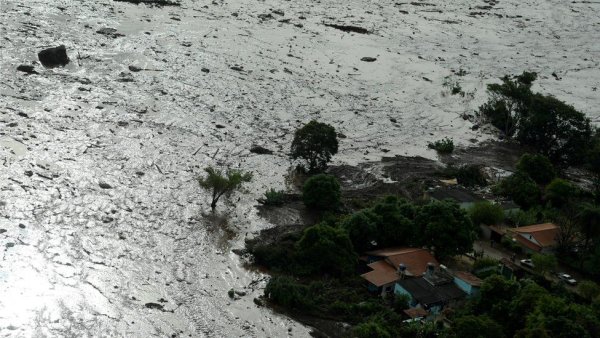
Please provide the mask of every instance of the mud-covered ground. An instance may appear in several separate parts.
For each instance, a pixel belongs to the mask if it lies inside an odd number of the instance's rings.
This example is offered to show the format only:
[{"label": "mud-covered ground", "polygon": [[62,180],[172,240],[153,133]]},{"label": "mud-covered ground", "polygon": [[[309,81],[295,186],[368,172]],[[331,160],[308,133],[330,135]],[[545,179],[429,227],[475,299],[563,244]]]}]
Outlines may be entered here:
[{"label": "mud-covered ground", "polygon": [[[332,124],[344,135],[335,162],[353,164],[399,155],[419,155],[435,159],[435,153],[426,149],[426,142],[449,136],[462,146],[494,136],[469,115],[485,100],[484,85],[503,75],[531,69],[541,74],[534,90],[555,94],[598,121],[600,101],[597,88],[600,84],[599,3],[583,1],[441,1],[415,2],[338,0],[293,2],[280,0],[183,1],[182,6],[154,7],[107,0],[0,0],[0,210],[0,336],[144,337],[187,336],[308,336],[309,329],[267,309],[257,308],[252,299],[262,293],[265,275],[245,269],[230,248],[241,247],[246,236],[271,225],[257,214],[254,201],[268,188],[283,189],[290,163],[286,154],[295,128],[313,118]],[[255,177],[245,193],[218,207],[218,215],[210,218],[206,195],[193,180],[208,165],[253,170]],[[20,64],[33,64],[40,49],[65,44],[72,62],[65,68],[48,70],[35,63],[35,76],[16,71]],[[466,96],[451,95],[443,83],[446,76],[460,83]],[[371,34],[346,33],[323,23],[365,27]],[[274,150],[274,155],[258,155],[248,152],[253,143]],[[231,300],[226,293],[231,288],[248,293],[239,300]],[[102,28],[115,28],[117,35],[96,33]],[[374,62],[360,61],[365,57],[377,58]]]}]

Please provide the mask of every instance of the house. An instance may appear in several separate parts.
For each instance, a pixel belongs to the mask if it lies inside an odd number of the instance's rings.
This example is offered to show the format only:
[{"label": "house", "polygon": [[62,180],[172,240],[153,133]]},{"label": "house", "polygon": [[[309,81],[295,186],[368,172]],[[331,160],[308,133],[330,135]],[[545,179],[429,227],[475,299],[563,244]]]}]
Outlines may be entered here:
[{"label": "house", "polygon": [[545,223],[543,224],[532,225],[509,229],[509,230],[513,235],[514,240],[527,250],[528,252],[546,253],[550,252],[557,246],[557,239],[559,232],[559,227],[552,223]]},{"label": "house", "polygon": [[412,277],[421,277],[426,271],[429,263],[439,267],[439,264],[430,252],[425,249],[417,248],[389,248],[380,250],[366,252],[367,267],[372,270],[361,275],[368,283],[369,290],[373,292],[378,292],[383,295],[393,292],[396,281],[400,279],[402,274],[403,278]]},{"label": "house", "polygon": [[426,197],[429,197],[436,200],[444,200],[448,199],[453,200],[463,209],[470,209],[475,203],[480,201],[484,201],[485,199],[477,195],[471,191],[457,186],[452,187],[442,187],[430,190],[426,193]]},{"label": "house", "polygon": [[454,274],[454,283],[463,291],[467,294],[467,297],[472,297],[478,294],[482,283],[481,279],[468,272],[462,271],[456,271]]},{"label": "house", "polygon": [[429,316],[429,312],[426,310],[422,308],[410,308],[402,311],[410,318],[403,321],[407,323],[411,322],[420,321],[421,321],[425,319]]},{"label": "house", "polygon": [[409,305],[413,308],[422,308],[429,311],[433,314],[438,314],[444,307],[465,297],[467,293],[462,290],[455,284],[453,276],[444,270],[436,269],[433,264],[429,264],[426,272],[422,277],[416,278],[402,278],[397,281],[395,285],[394,293],[406,295],[409,297]]}]

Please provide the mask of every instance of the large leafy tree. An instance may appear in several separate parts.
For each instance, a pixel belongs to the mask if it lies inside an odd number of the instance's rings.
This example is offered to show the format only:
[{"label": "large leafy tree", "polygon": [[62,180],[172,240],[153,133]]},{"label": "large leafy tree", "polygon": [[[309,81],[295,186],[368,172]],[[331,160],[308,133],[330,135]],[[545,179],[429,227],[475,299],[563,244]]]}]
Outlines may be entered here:
[{"label": "large leafy tree", "polygon": [[490,121],[490,123],[502,131],[506,136],[510,137],[514,135],[517,130],[522,114],[532,94],[530,88],[537,77],[536,73],[525,72],[519,76],[504,76],[499,84],[488,84],[488,92],[491,96],[490,100],[480,107],[480,113]]},{"label": "large leafy tree", "polygon": [[341,228],[347,232],[355,250],[360,253],[366,251],[372,247],[371,243],[377,239],[377,215],[368,210],[364,210],[355,213],[342,220],[340,224]]},{"label": "large leafy tree", "polygon": [[447,201],[433,201],[419,208],[415,218],[415,224],[421,233],[421,242],[425,245],[433,249],[435,255],[441,258],[447,257],[472,251],[472,245],[476,235],[476,229],[464,210],[463,210],[453,201],[445,200]]},{"label": "large leafy tree", "polygon": [[377,234],[377,243],[380,247],[395,246],[412,245],[415,241],[418,235],[412,219],[414,216],[414,207],[406,201],[392,196],[388,196],[374,206],[371,210],[377,217],[376,220]]},{"label": "large leafy tree", "polygon": [[295,159],[299,158],[305,160],[307,164],[307,168],[310,173],[320,172],[325,169],[332,156],[336,154],[338,150],[338,142],[336,133],[334,127],[327,124],[318,122],[313,120],[301,128],[296,131],[294,137],[291,148],[291,156]]},{"label": "large leafy tree", "polygon": [[472,315],[468,315],[457,318],[454,323],[453,330],[457,338],[458,337],[483,338],[501,338],[505,337],[502,326],[487,316],[483,315],[478,316]]},{"label": "large leafy tree", "polygon": [[546,186],[545,191],[545,199],[551,203],[552,207],[559,208],[565,206],[571,202],[577,197],[578,193],[578,188],[571,183],[563,179],[555,178],[551,183]]},{"label": "large leafy tree", "polygon": [[236,190],[240,189],[243,183],[250,181],[252,177],[251,173],[247,173],[237,170],[228,170],[224,173],[211,167],[208,167],[204,169],[207,174],[206,177],[198,177],[199,185],[206,190],[210,191],[212,195],[211,205],[211,209],[215,210],[218,200],[224,195],[229,195]]},{"label": "large leafy tree", "polygon": [[317,273],[332,275],[348,275],[354,272],[357,261],[357,257],[347,233],[341,229],[332,227],[322,223],[310,227],[305,230],[302,237],[296,244],[298,262],[308,274]]},{"label": "large leafy tree", "polygon": [[523,115],[520,124],[517,139],[521,144],[532,146],[539,152],[557,162],[568,163],[583,163],[592,135],[590,120],[582,113],[578,111],[573,107],[551,96],[536,94],[531,99],[526,111]]},{"label": "large leafy tree", "polygon": [[527,174],[530,177],[538,184],[543,185],[550,183],[556,176],[556,172],[552,164],[549,159],[545,156],[537,154],[523,154],[517,164],[517,170]]},{"label": "large leafy tree", "polygon": [[557,260],[555,256],[550,254],[533,254],[531,259],[534,266],[535,271],[543,276],[555,269],[557,266]]},{"label": "large leafy tree", "polygon": [[600,206],[594,204],[588,203],[584,203],[579,206],[579,212],[577,213],[576,220],[579,227],[581,233],[584,237],[584,246],[586,253],[591,243],[600,238]]},{"label": "large leafy tree", "polygon": [[516,173],[506,178],[499,183],[496,189],[499,194],[510,198],[523,209],[528,209],[536,205],[539,205],[541,198],[541,192],[538,186],[527,174],[520,172],[516,172]]}]

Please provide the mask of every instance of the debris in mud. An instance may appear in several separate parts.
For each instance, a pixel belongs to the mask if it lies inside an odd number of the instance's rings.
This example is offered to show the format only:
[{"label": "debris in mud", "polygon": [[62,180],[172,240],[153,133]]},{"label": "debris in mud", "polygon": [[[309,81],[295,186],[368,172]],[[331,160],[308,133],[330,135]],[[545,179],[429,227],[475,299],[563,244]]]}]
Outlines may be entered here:
[{"label": "debris in mud", "polygon": [[204,68],[201,69],[201,71],[205,73],[209,73],[211,71],[209,69],[204,67]]},{"label": "debris in mud", "polygon": [[231,66],[230,69],[237,71],[243,71],[243,67],[241,66]]},{"label": "debris in mud", "polygon": [[269,155],[273,154],[273,151],[268,149],[261,146],[253,146],[252,148],[251,146],[250,152],[252,153],[264,155]]},{"label": "debris in mud", "polygon": [[365,57],[361,58],[361,61],[368,62],[374,62],[378,59],[377,58],[371,57]]},{"label": "debris in mud", "polygon": [[122,37],[126,35],[119,33],[117,33],[117,30],[113,28],[103,28],[96,31],[96,33],[101,34],[114,39],[115,38]]},{"label": "debris in mud", "polygon": [[161,7],[162,6],[180,6],[180,3],[178,2],[167,0],[113,0],[116,2],[126,2],[134,4],[143,4]]},{"label": "debris in mud", "polygon": [[263,21],[274,19],[273,15],[269,13],[267,14],[259,14],[257,17]]},{"label": "debris in mud", "polygon": [[325,26],[337,29],[346,32],[352,32],[362,34],[370,34],[369,30],[366,29],[361,27],[349,25],[345,25],[331,24],[324,23]]},{"label": "debris in mud", "polygon": [[128,69],[133,72],[139,72],[143,70],[142,68],[135,66],[132,65],[128,66]]},{"label": "debris in mud", "polygon": [[48,68],[52,68],[60,66],[64,66],[68,64],[70,60],[69,59],[66,51],[66,47],[63,45],[60,46],[46,49],[38,53],[38,57],[43,66]]},{"label": "debris in mud", "polygon": [[100,188],[105,189],[112,189],[112,186],[109,184],[105,182],[100,182],[99,185]]},{"label": "debris in mud", "polygon": [[145,307],[151,309],[155,309],[159,310],[164,311],[164,306],[160,304],[156,303],[149,302],[151,303],[145,303]]},{"label": "debris in mud", "polygon": [[132,82],[134,81],[133,76],[131,73],[122,72],[119,74],[119,78],[115,81],[122,82]]},{"label": "debris in mud", "polygon": [[37,74],[39,73],[35,71],[34,66],[30,65],[21,65],[17,67],[17,71],[25,72],[26,73],[31,75],[32,74]]}]

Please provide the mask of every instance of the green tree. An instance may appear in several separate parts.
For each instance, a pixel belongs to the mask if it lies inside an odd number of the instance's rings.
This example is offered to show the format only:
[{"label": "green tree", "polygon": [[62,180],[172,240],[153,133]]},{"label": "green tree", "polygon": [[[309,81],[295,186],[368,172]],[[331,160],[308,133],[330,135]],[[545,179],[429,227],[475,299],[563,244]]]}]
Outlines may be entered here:
[{"label": "green tree", "polygon": [[293,309],[309,309],[313,306],[312,299],[309,295],[309,288],[297,282],[292,277],[282,276],[279,277],[272,277],[265,288],[264,293],[266,297],[275,303],[282,306]]},{"label": "green tree", "polygon": [[575,304],[570,306],[563,299],[553,296],[545,296],[539,300],[534,310],[527,318],[526,330],[530,332],[537,331],[550,337],[579,338],[587,338],[591,337],[586,327],[589,323],[591,314]]},{"label": "green tree", "polygon": [[457,318],[454,322],[453,330],[457,337],[482,338],[500,338],[504,337],[502,326],[489,317],[484,315],[480,316],[471,315],[468,315]]},{"label": "green tree", "polygon": [[499,275],[492,275],[483,280],[480,290],[480,296],[476,299],[475,304],[476,313],[485,313],[496,319],[498,322],[505,323],[508,321],[510,310],[510,303],[520,290],[520,286],[516,281],[507,279]]},{"label": "green tree", "polygon": [[355,336],[358,338],[391,338],[392,336],[381,324],[375,321],[367,321],[356,326],[353,331]]},{"label": "green tree", "polygon": [[198,181],[201,187],[211,192],[212,194],[211,209],[214,210],[219,199],[224,195],[229,195],[236,190],[240,189],[243,183],[251,181],[252,175],[249,173],[244,173],[238,170],[227,170],[224,174],[221,172],[211,167],[208,167],[204,169],[207,175],[206,177],[198,177]]},{"label": "green tree", "polygon": [[521,172],[517,172],[503,180],[497,185],[496,190],[499,194],[510,198],[517,204],[524,209],[528,209],[534,206],[539,205],[541,197],[541,193],[537,184],[527,175]]},{"label": "green tree", "polygon": [[514,332],[524,327],[525,327],[527,315],[533,311],[541,298],[549,294],[547,290],[530,280],[522,280],[522,286],[517,294],[510,303],[509,308],[509,321],[505,325],[507,336],[513,336]]},{"label": "green tree", "polygon": [[578,188],[566,180],[558,178],[555,178],[551,183],[546,186],[545,191],[545,198],[551,203],[552,207],[560,208],[566,205],[571,202],[576,198],[578,194]]},{"label": "green tree", "polygon": [[539,94],[535,94],[531,98],[526,111],[522,116],[519,125],[517,139],[522,145],[532,146],[537,151],[547,156],[554,162],[570,164],[581,164],[585,159],[586,152],[590,147],[592,132],[590,121],[585,115],[569,105],[551,96],[546,96]]},{"label": "green tree", "polygon": [[364,210],[355,213],[341,221],[340,226],[347,232],[355,250],[360,253],[364,252],[372,247],[371,243],[377,239],[377,216],[369,210]]},{"label": "green tree", "polygon": [[310,227],[305,230],[302,237],[296,244],[298,264],[302,264],[304,271],[309,274],[318,273],[341,276],[350,274],[354,272],[357,261],[357,257],[347,233],[341,229],[335,228],[321,223]]},{"label": "green tree", "polygon": [[557,266],[557,260],[554,255],[546,254],[533,254],[531,258],[532,262],[534,266],[534,270],[541,275],[544,276],[549,272],[553,271]]},{"label": "green tree", "polygon": [[489,120],[492,125],[503,131],[504,135],[509,137],[513,136],[518,128],[521,118],[523,112],[532,95],[530,88],[537,77],[537,73],[524,72],[522,75],[513,77],[505,76],[501,78],[502,83],[488,85],[488,92],[491,96],[490,100],[480,107],[480,113]]},{"label": "green tree", "polygon": [[340,186],[337,180],[334,176],[323,174],[319,174],[308,179],[304,184],[302,197],[305,205],[310,208],[318,210],[336,210],[340,205],[341,195]]},{"label": "green tree", "polygon": [[336,154],[338,150],[338,142],[336,133],[334,127],[327,124],[318,122],[313,120],[301,128],[296,131],[294,137],[291,148],[291,155],[293,159],[302,159],[306,161],[308,166],[306,169],[311,173],[320,172],[325,169],[332,156]]},{"label": "green tree", "polygon": [[475,203],[468,211],[470,217],[474,225],[477,226],[481,224],[490,225],[496,225],[504,220],[504,210],[500,205],[492,203],[488,201],[481,201]]},{"label": "green tree", "polygon": [[423,244],[433,249],[436,255],[440,258],[448,257],[472,251],[472,245],[476,235],[476,229],[464,210],[463,210],[453,201],[445,200],[447,201],[432,201],[418,209],[415,220],[415,224],[421,233],[420,237]]},{"label": "green tree", "polygon": [[584,248],[586,252],[589,250],[590,242],[600,239],[600,206],[589,203],[582,203],[578,208],[578,212],[576,216],[576,221],[581,233],[584,237]]},{"label": "green tree", "polygon": [[538,184],[545,185],[551,182],[556,176],[556,172],[552,164],[549,159],[545,156],[536,154],[523,154],[517,164],[517,170],[527,174],[530,177]]},{"label": "green tree", "polygon": [[589,280],[585,280],[580,282],[577,288],[580,295],[587,300],[591,302],[593,300],[597,298],[600,294],[600,286],[594,282]]},{"label": "green tree", "polygon": [[410,218],[414,217],[414,208],[411,203],[393,196],[388,196],[382,200],[369,210],[376,215],[377,239],[378,246],[383,247],[396,246],[411,245],[417,236],[413,220]]}]

